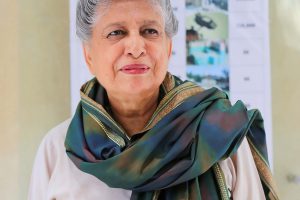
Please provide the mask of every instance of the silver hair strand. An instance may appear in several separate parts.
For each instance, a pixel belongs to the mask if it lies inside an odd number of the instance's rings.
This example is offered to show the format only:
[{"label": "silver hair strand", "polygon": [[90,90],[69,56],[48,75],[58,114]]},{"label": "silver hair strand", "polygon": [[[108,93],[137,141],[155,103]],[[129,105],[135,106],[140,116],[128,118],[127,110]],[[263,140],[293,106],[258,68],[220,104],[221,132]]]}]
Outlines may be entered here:
[{"label": "silver hair strand", "polygon": [[[88,42],[91,37],[92,33],[92,29],[96,20],[98,17],[97,12],[99,7],[103,8],[107,8],[107,7],[111,2],[113,0],[79,0],[77,5],[76,18],[76,33],[80,40],[85,43]],[[165,22],[165,32],[170,38],[177,34],[178,28],[178,22],[173,12],[173,9],[171,5],[170,0],[148,0],[152,3],[159,6],[162,12],[163,17]]]}]

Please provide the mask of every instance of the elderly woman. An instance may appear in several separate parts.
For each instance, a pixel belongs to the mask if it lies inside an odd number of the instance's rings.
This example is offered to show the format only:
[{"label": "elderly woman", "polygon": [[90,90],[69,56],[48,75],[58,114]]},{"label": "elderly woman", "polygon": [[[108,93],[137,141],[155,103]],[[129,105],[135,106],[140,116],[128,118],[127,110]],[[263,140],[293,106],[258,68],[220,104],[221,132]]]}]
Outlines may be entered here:
[{"label": "elderly woman", "polygon": [[189,200],[212,199],[277,199],[268,165],[262,119],[258,111],[247,111],[241,101],[231,106],[225,93],[216,89],[204,90],[192,82],[184,82],[166,71],[172,48],[172,36],[177,32],[177,22],[172,11],[170,0],[80,0],[77,9],[77,34],[82,41],[85,59],[90,71],[96,77],[81,87],[81,100],[73,118],[64,122],[49,132],[40,145],[34,165],[29,195],[30,200],[57,199],[96,200]]}]

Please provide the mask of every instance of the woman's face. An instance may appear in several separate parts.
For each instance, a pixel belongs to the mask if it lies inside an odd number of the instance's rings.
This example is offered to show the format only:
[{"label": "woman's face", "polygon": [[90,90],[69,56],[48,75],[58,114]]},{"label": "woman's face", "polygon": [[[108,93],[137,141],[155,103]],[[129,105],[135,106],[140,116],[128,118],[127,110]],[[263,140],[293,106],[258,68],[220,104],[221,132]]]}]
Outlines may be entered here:
[{"label": "woman's face", "polygon": [[[96,76],[98,80],[104,87],[107,91],[109,95],[144,95],[157,91],[166,74],[168,62],[171,53],[172,45],[171,39],[166,35],[164,22],[159,9],[146,1],[136,0],[118,0],[113,2],[95,23],[90,41],[84,45],[84,52],[87,63],[92,74]],[[104,11],[99,8],[99,12]]]}]

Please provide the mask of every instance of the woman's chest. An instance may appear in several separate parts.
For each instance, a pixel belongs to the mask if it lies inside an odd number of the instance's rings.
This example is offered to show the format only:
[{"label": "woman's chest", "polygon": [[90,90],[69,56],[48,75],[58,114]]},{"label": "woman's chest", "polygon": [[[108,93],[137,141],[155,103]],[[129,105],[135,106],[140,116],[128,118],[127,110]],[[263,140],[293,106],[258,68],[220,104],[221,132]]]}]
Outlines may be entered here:
[{"label": "woman's chest", "polygon": [[67,157],[63,159],[59,159],[53,171],[52,172],[47,193],[47,200],[102,200],[112,199],[125,200],[129,200],[131,195],[131,191],[115,188],[111,188],[96,178],[92,176],[81,171],[75,167]]}]

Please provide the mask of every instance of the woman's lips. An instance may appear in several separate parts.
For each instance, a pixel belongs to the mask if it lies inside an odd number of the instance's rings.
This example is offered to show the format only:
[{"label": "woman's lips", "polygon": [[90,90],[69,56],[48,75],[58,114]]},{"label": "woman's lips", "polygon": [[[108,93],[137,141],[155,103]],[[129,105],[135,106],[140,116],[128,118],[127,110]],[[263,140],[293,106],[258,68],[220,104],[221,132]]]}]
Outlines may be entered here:
[{"label": "woman's lips", "polygon": [[131,74],[143,74],[149,71],[150,67],[146,66],[148,65],[140,64],[129,64],[131,65],[126,65],[121,68],[120,71],[124,72],[122,73]]}]

